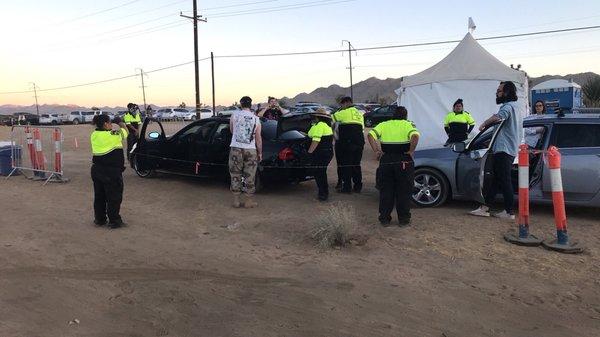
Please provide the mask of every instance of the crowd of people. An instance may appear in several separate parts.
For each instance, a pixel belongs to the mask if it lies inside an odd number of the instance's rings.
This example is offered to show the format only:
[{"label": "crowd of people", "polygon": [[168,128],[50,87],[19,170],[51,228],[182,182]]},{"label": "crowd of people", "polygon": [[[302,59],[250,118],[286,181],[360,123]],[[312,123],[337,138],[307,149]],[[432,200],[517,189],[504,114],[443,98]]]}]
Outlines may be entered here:
[{"label": "crowd of people", "polygon": [[[312,116],[312,125],[307,133],[310,143],[307,151],[317,187],[317,199],[324,202],[329,199],[328,167],[335,154],[337,164],[338,182],[336,190],[341,193],[361,193],[363,186],[361,164],[365,140],[363,115],[354,105],[350,96],[340,99],[340,109],[332,115],[324,109],[318,109]],[[392,219],[391,215],[395,206],[400,226],[408,225],[411,219],[410,206],[414,183],[414,153],[418,145],[420,134],[414,123],[408,120],[409,113],[404,106],[394,106],[392,119],[380,123],[369,131],[367,139],[379,162],[376,175],[379,192],[379,221],[384,226],[389,226]],[[118,117],[111,122],[107,115],[95,115],[94,122],[96,129],[91,136],[93,160],[91,173],[94,186],[94,211],[96,224],[117,228],[125,225],[119,213],[123,189],[122,173],[125,168],[122,140],[126,139],[128,153],[138,137],[141,121],[137,105],[130,103],[122,121]],[[251,97],[245,96],[240,99],[241,110],[234,113],[230,119],[231,140],[228,166],[231,179],[230,189],[233,195],[232,207],[253,208],[259,206],[254,196],[257,170],[262,159],[261,118],[278,120],[287,113],[273,97],[269,97],[266,106],[253,113]],[[513,207],[514,198],[510,176],[511,168],[521,140],[522,124],[521,117],[516,111],[517,91],[513,82],[502,82],[496,92],[496,103],[500,105],[499,111],[481,124],[480,130],[503,121],[492,148],[494,182],[485,195],[485,203],[469,214],[490,217],[490,205],[500,189],[504,197],[504,210],[493,215],[502,218],[514,218]],[[475,121],[468,111],[464,111],[463,99],[458,99],[444,121],[444,128],[448,136],[447,144],[464,141],[475,126]],[[536,112],[543,113],[543,101],[540,110],[536,101]],[[120,126],[119,130],[113,130],[112,122]]]}]

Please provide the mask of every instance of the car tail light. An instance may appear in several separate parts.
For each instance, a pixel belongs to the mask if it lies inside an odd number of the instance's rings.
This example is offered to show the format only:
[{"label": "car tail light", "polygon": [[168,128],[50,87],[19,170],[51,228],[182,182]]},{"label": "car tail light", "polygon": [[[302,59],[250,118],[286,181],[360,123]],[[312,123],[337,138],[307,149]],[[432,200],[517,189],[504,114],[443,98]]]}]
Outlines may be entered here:
[{"label": "car tail light", "polygon": [[294,154],[292,149],[290,148],[285,148],[281,150],[278,155],[278,158],[283,161],[289,160],[293,160],[294,158]]}]

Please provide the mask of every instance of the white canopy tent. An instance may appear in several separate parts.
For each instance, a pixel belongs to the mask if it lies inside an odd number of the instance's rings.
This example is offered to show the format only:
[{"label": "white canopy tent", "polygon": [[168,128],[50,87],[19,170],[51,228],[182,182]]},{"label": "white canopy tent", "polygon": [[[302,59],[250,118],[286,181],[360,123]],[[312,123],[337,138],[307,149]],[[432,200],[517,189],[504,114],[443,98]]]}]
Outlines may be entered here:
[{"label": "white canopy tent", "polygon": [[528,86],[526,74],[521,71],[510,68],[501,62],[483,48],[473,37],[470,32],[463,39],[452,52],[437,64],[415,75],[404,77],[401,82],[401,87],[395,91],[398,96],[398,104],[406,107],[409,113],[409,119],[415,123],[421,134],[419,145],[421,149],[441,146],[447,139],[443,126],[445,115],[452,110],[453,103],[459,98],[464,99],[464,109],[470,112],[477,123],[476,127],[491,115],[497,112],[499,107],[495,101],[496,89],[501,81],[513,81],[517,87],[518,91],[519,112],[524,118],[528,113]]}]

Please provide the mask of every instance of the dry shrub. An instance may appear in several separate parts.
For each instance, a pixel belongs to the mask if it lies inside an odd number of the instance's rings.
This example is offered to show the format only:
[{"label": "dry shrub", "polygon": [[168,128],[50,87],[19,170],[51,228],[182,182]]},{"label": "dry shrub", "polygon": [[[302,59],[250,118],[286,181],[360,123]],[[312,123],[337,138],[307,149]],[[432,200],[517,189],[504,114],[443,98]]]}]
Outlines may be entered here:
[{"label": "dry shrub", "polygon": [[351,232],[355,228],[357,216],[354,207],[340,203],[335,203],[317,217],[315,227],[311,232],[311,236],[316,242],[316,246],[322,249],[327,249],[339,246],[345,246],[349,243]]}]

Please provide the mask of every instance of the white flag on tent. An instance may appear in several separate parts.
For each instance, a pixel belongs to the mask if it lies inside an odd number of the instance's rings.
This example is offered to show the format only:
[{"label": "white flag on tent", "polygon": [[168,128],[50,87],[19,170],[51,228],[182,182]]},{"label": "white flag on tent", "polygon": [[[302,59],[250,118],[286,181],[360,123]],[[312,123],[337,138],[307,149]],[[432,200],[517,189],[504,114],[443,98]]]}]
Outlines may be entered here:
[{"label": "white flag on tent", "polygon": [[473,33],[472,32],[476,29],[476,26],[472,18],[473,17],[469,17],[468,22],[468,26],[469,32]]}]

